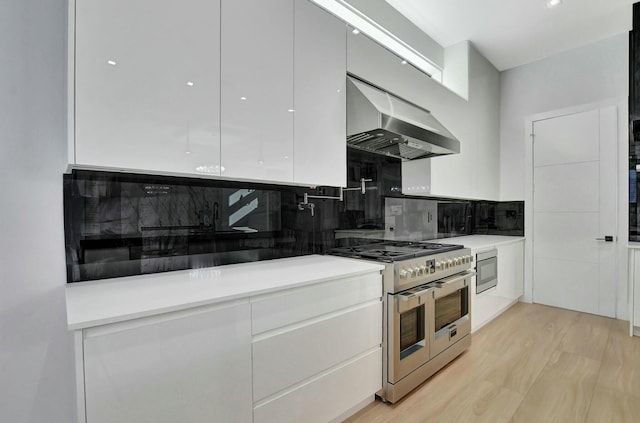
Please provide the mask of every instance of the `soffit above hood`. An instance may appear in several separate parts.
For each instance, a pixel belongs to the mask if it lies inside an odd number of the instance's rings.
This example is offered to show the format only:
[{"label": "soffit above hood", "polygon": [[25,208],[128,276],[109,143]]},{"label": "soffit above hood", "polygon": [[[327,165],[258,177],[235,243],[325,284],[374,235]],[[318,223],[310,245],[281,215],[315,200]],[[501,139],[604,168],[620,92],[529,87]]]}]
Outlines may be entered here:
[{"label": "soffit above hood", "polygon": [[426,110],[352,76],[347,76],[347,143],[349,147],[406,160],[419,159],[460,152],[460,143],[445,127]]}]

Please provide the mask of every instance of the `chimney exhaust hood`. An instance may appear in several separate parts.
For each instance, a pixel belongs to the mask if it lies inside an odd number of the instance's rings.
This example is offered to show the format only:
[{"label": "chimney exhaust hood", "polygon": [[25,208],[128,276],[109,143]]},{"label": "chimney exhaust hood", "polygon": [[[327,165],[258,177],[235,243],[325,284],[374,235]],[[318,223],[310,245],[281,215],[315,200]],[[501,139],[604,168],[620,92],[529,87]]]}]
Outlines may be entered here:
[{"label": "chimney exhaust hood", "polygon": [[348,147],[405,160],[421,159],[460,152],[460,143],[451,133],[426,110],[406,101],[352,76],[347,75],[347,143]]}]

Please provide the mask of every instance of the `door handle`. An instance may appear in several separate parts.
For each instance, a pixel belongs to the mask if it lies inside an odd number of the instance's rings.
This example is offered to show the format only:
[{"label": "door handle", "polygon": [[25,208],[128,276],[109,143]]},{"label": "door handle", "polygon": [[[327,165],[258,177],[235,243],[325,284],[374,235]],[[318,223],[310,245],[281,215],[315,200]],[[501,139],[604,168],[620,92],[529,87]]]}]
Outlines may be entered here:
[{"label": "door handle", "polygon": [[613,236],[605,236],[602,238],[596,238],[596,240],[601,241],[609,242],[613,242],[614,238]]}]

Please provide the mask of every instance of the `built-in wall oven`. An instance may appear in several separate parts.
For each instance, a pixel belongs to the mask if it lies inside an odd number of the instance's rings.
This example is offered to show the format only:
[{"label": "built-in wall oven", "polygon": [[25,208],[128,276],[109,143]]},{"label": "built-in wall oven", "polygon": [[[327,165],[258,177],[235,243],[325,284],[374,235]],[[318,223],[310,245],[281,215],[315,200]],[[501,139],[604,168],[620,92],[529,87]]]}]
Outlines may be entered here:
[{"label": "built-in wall oven", "polygon": [[371,244],[333,249],[336,254],[387,262],[383,273],[385,318],[383,322],[383,389],[377,394],[385,401],[396,402],[464,351],[470,344],[471,315],[469,290],[474,272],[470,270],[472,265],[471,251],[459,245],[451,245],[395,241],[385,241]]},{"label": "built-in wall oven", "polygon": [[496,248],[485,252],[476,253],[476,294],[479,294],[487,290],[496,286],[498,282],[497,277],[497,266],[498,261]]}]

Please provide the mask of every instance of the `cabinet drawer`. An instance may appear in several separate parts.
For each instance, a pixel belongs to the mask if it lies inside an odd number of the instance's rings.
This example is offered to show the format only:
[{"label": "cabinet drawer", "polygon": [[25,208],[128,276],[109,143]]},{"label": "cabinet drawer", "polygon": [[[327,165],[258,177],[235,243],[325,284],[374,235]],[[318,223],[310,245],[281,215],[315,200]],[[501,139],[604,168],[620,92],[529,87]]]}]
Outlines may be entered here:
[{"label": "cabinet drawer", "polygon": [[378,298],[382,297],[382,276],[378,272],[369,274],[335,280],[310,286],[293,289],[280,293],[252,298],[252,334],[257,334],[347,308]]},{"label": "cabinet drawer", "polygon": [[253,342],[253,398],[255,402],[324,371],[381,344],[382,336],[382,303],[378,301],[351,311],[311,323],[301,327],[297,326],[286,332],[277,334]]},{"label": "cabinet drawer", "polygon": [[316,422],[325,423],[344,413],[356,404],[378,391],[382,384],[382,353],[379,347],[335,369],[330,371],[277,397],[254,406],[254,423]]}]

